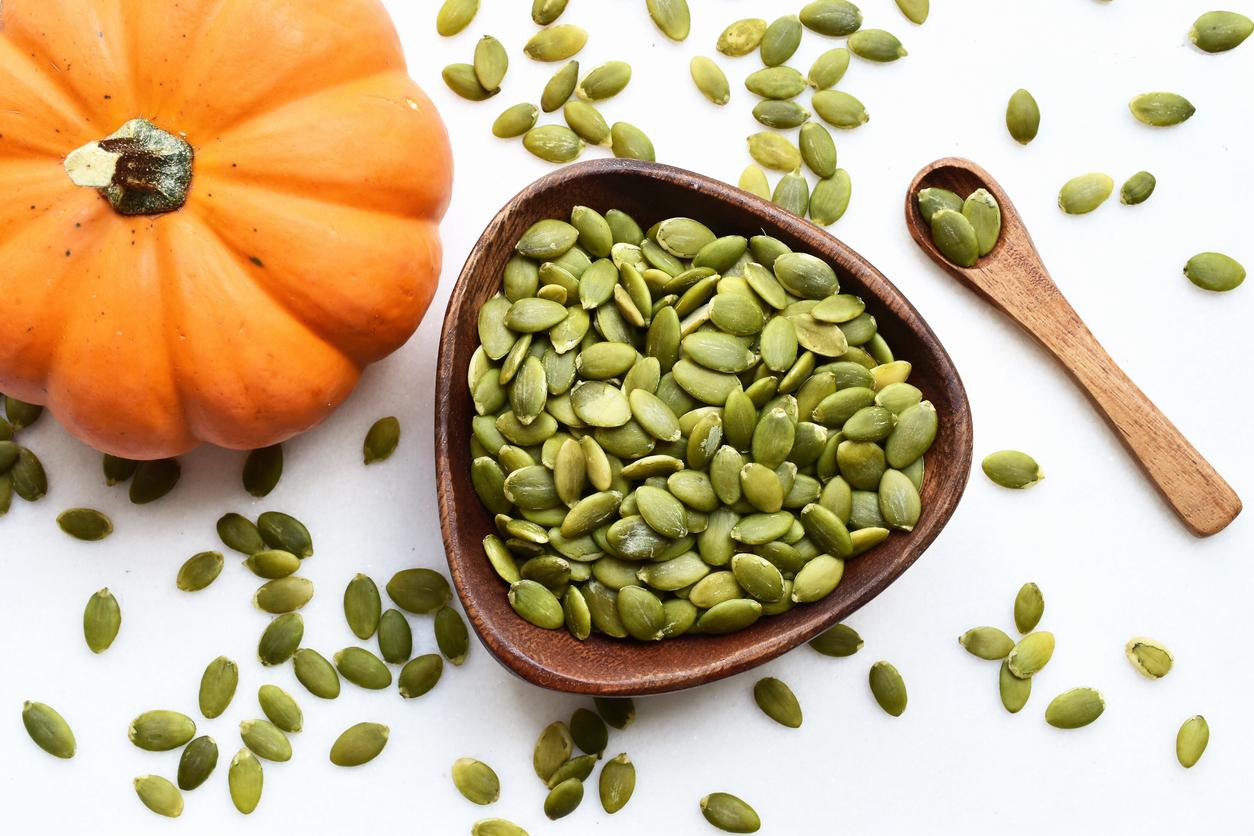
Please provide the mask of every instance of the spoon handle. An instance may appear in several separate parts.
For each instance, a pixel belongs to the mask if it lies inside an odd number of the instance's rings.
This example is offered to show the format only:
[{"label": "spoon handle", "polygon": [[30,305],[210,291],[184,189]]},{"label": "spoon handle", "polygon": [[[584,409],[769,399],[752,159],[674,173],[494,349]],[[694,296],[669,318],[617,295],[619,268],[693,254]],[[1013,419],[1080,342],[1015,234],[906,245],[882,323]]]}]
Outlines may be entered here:
[{"label": "spoon handle", "polygon": [[1198,536],[1210,536],[1222,530],[1242,511],[1239,496],[1112,359],[1063,296],[1037,258],[1016,259],[1017,284],[1030,284],[1032,293],[1011,292],[1009,287],[984,286],[977,289],[1049,350],[1081,386],[1143,470],[1190,531]]}]

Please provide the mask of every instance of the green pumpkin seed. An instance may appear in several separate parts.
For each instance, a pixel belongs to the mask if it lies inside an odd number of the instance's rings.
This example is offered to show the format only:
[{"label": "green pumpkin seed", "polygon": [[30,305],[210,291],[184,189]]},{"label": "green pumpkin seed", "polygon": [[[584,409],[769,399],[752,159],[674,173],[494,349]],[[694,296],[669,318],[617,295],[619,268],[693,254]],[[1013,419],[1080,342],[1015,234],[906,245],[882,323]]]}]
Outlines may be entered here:
[{"label": "green pumpkin seed", "polygon": [[534,155],[548,162],[559,164],[571,162],[583,153],[584,141],[572,129],[558,125],[543,125],[527,131],[523,138],[524,147]]},{"label": "green pumpkin seed", "polygon": [[434,629],[438,647],[443,655],[454,665],[460,665],[464,662],[469,650],[469,634],[464,621],[457,611],[446,606],[436,613]]},{"label": "green pumpkin seed", "polygon": [[404,699],[411,699],[424,695],[433,689],[441,678],[443,671],[443,659],[437,654],[426,654],[415,658],[404,665],[397,678],[399,693]]},{"label": "green pumpkin seed", "polygon": [[760,817],[751,806],[736,796],[721,791],[704,796],[700,801],[700,808],[703,815],[709,823],[720,830],[732,833],[755,833],[761,828]]},{"label": "green pumpkin seed", "polygon": [[116,599],[106,587],[92,595],[86,606],[83,618],[83,633],[89,649],[96,654],[101,653],[109,648],[118,634],[121,623],[121,611]]},{"label": "green pumpkin seed", "polygon": [[239,677],[238,667],[236,663],[224,656],[220,656],[208,664],[201,678],[198,701],[201,714],[208,719],[213,719],[222,715],[230,704],[237,688]]},{"label": "green pumpkin seed", "polygon": [[379,723],[364,722],[352,726],[343,732],[332,745],[330,752],[330,761],[335,765],[345,767],[361,766],[377,757],[386,746],[390,731],[388,727]]},{"label": "green pumpkin seed", "polygon": [[927,19],[929,12],[929,0],[896,0],[896,4],[906,18],[915,24],[922,25]]},{"label": "green pumpkin seed", "polygon": [[751,598],[766,603],[773,603],[780,600],[784,593],[784,579],[779,569],[763,557],[753,554],[736,554],[731,561],[733,575],[740,586]]},{"label": "green pumpkin seed", "polygon": [[1209,727],[1204,717],[1199,714],[1185,721],[1177,733],[1176,744],[1176,752],[1179,763],[1187,769],[1195,765],[1201,758],[1209,742]]},{"label": "green pumpkin seed", "polygon": [[271,723],[284,732],[297,733],[301,731],[303,724],[303,713],[294,699],[286,692],[277,686],[268,684],[261,687],[258,694],[258,700],[263,712]]},{"label": "green pumpkin seed", "polygon": [[502,44],[495,38],[489,35],[484,35],[476,45],[474,53],[473,66],[475,74],[482,88],[489,91],[498,91],[508,69],[509,63],[508,55]]},{"label": "green pumpkin seed", "polygon": [[709,635],[718,635],[737,632],[750,626],[758,620],[762,613],[762,605],[758,601],[744,598],[738,598],[717,603],[700,616],[696,625],[696,630]]},{"label": "green pumpkin seed", "polygon": [[500,781],[494,770],[486,764],[473,758],[459,758],[452,766],[451,775],[454,785],[467,800],[479,805],[489,805],[500,799]]},{"label": "green pumpkin seed", "polygon": [[982,468],[987,477],[1000,486],[1013,489],[1021,489],[1031,487],[1041,481],[1044,476],[1038,464],[1031,456],[1018,451],[1006,450],[991,454],[982,461]]},{"label": "green pumpkin seed", "polygon": [[803,508],[800,517],[801,524],[809,538],[822,552],[839,557],[851,556],[852,550],[852,542],[846,526],[838,514],[825,505],[812,503]]},{"label": "green pumpkin seed", "polygon": [[890,527],[910,532],[917,523],[921,512],[921,507],[919,493],[911,480],[899,470],[889,469],[884,474],[881,480],[879,490],[879,499],[881,514]]},{"label": "green pumpkin seed", "polygon": [[[389,609],[381,615],[378,626],[378,642],[380,654],[386,662],[393,664],[404,664],[412,655],[412,631],[406,618],[399,610]],[[336,689],[338,694],[338,678],[336,678]]]},{"label": "green pumpkin seed", "polygon": [[1129,102],[1129,108],[1136,119],[1145,124],[1158,127],[1173,126],[1188,120],[1197,110],[1186,98],[1178,94],[1167,92],[1153,92],[1138,95]]},{"label": "green pumpkin seed", "polygon": [[797,16],[783,16],[772,22],[764,32],[760,45],[760,57],[765,67],[774,67],[784,64],[796,51],[802,38],[802,24]]},{"label": "green pumpkin seed", "polygon": [[242,480],[245,490],[255,497],[266,497],[276,487],[281,478],[283,467],[283,450],[281,445],[277,444],[268,447],[251,451],[246,459],[242,474]]},{"label": "green pumpkin seed", "polygon": [[1125,647],[1125,654],[1135,669],[1144,676],[1151,679],[1158,679],[1167,675],[1171,670],[1173,663],[1173,657],[1169,650],[1160,643],[1148,638],[1139,637],[1129,640]]},{"label": "green pumpkin seed", "polygon": [[202,785],[215,768],[218,760],[218,749],[214,740],[206,735],[192,740],[180,757],[177,774],[178,789],[185,791],[191,791]]},{"label": "green pumpkin seed", "polygon": [[[934,442],[938,429],[938,418],[935,408],[930,402],[924,401],[908,407],[901,411],[894,427],[885,444],[886,459],[890,467],[901,469],[922,458],[928,451]],[[878,393],[875,400],[881,400]],[[897,386],[909,386],[903,383]]]},{"label": "green pumpkin seed", "polygon": [[1138,205],[1148,199],[1152,194],[1156,185],[1156,179],[1150,172],[1140,171],[1130,177],[1123,185],[1120,190],[1120,201],[1125,205]]},{"label": "green pumpkin seed", "polygon": [[804,217],[808,209],[809,199],[809,189],[807,180],[795,172],[783,176],[777,184],[776,188],[772,195],[772,202],[794,215]]},{"label": "green pumpkin seed", "polygon": [[1015,647],[1014,641],[1003,631],[995,627],[978,627],[970,629],[959,638],[960,644],[972,654],[982,659],[993,661],[1005,659]]},{"label": "green pumpkin seed", "polygon": [[190,741],[195,735],[196,728],[195,723],[190,717],[174,711],[162,710],[144,712],[133,720],[128,731],[128,737],[135,746],[146,751],[157,752],[168,751],[182,746]]},{"label": "green pumpkin seed", "polygon": [[1023,145],[1030,143],[1037,135],[1040,122],[1040,110],[1031,93],[1024,89],[1020,88],[1011,95],[1007,107],[1005,119],[1008,131],[1014,140]]},{"label": "green pumpkin seed", "polygon": [[314,596],[314,585],[309,579],[298,577],[286,577],[267,582],[258,589],[254,597],[254,604],[263,611],[274,614],[289,613],[301,608]]},{"label": "green pumpkin seed", "polygon": [[474,66],[467,63],[455,63],[446,66],[442,71],[442,77],[447,87],[453,92],[466,100],[478,102],[490,98],[499,91],[485,89],[480,82]]},{"label": "green pumpkin seed", "polygon": [[790,728],[799,728],[802,723],[802,711],[797,699],[788,685],[776,678],[769,677],[760,680],[754,685],[753,693],[755,702],[766,715],[780,724]]},{"label": "green pumpkin seed", "polygon": [[19,431],[36,423],[43,413],[43,406],[25,402],[11,396],[4,396],[5,411],[12,432]]},{"label": "green pumpkin seed", "polygon": [[154,775],[148,775],[135,778],[132,784],[140,800],[149,810],[160,815],[171,818],[176,818],[182,814],[184,805],[181,793],[175,785],[163,777]]},{"label": "green pumpkin seed", "polygon": [[9,469],[8,478],[13,493],[28,502],[34,502],[46,495],[48,488],[48,480],[41,462],[33,452],[24,447],[19,449],[16,460]]},{"label": "green pumpkin seed", "polygon": [[639,641],[657,641],[663,637],[663,628],[665,624],[665,615],[660,599],[653,593],[639,586],[629,585],[618,590],[617,604],[619,616],[628,634]]},{"label": "green pumpkin seed", "polygon": [[733,540],[750,545],[761,545],[778,539],[787,533],[795,519],[791,513],[785,512],[752,514],[741,519],[730,532]]},{"label": "green pumpkin seed", "polygon": [[699,91],[713,103],[720,106],[726,104],[730,98],[730,87],[726,76],[718,65],[710,58],[703,56],[695,56],[690,63],[690,73],[694,83]]},{"label": "green pumpkin seed", "polygon": [[246,747],[261,759],[277,762],[285,762],[291,759],[292,752],[291,745],[285,733],[275,724],[266,720],[251,720],[240,723],[240,736]]},{"label": "green pumpkin seed", "polygon": [[635,718],[635,708],[633,700],[629,698],[605,698],[599,697],[594,699],[594,704],[598,713],[609,726],[618,730],[624,730],[633,723]]},{"label": "green pumpkin seed", "polygon": [[539,736],[533,754],[533,767],[538,777],[545,782],[570,758],[574,743],[566,723],[558,721],[547,726]]},{"label": "green pumpkin seed", "polygon": [[263,785],[263,769],[255,755],[246,748],[242,748],[232,759],[228,772],[228,787],[232,801],[237,810],[246,815],[252,813],[259,803]]},{"label": "green pumpkin seed", "polygon": [[1084,727],[1095,721],[1104,712],[1105,704],[1104,699],[1099,692],[1092,688],[1082,687],[1064,692],[1053,699],[1047,708],[1045,714],[1046,722],[1052,726],[1063,729],[1074,729]]},{"label": "green pumpkin seed", "polygon": [[636,772],[634,766],[626,754],[622,753],[607,761],[601,772],[599,780],[599,794],[603,809],[609,814],[614,814],[623,808],[630,800],[634,791],[636,780]]},{"label": "green pumpkin seed", "polygon": [[446,0],[441,6],[436,19],[437,32],[441,35],[447,37],[457,34],[467,27],[477,14],[479,7],[479,0]]},{"label": "green pumpkin seed", "polygon": [[788,100],[763,99],[753,109],[752,114],[758,122],[768,127],[776,129],[784,129],[795,128],[806,122],[810,117],[810,112],[797,102]]},{"label": "green pumpkin seed", "polygon": [[523,579],[511,585],[508,598],[511,605],[520,616],[536,626],[546,629],[558,629],[563,625],[565,619],[561,604],[551,591],[535,581]]},{"label": "green pumpkin seed", "polygon": [[[552,112],[562,107],[575,92],[578,83],[579,71],[579,65],[577,61],[570,61],[555,73],[543,89],[541,97],[541,109],[547,113]],[[516,135],[520,135],[534,127],[534,122],[525,129]]]},{"label": "green pumpkin seed", "polygon": [[973,267],[980,256],[980,242],[977,232],[966,215],[949,209],[941,209],[932,215],[930,223],[931,236],[934,244],[946,259],[961,267]]},{"label": "green pumpkin seed", "polygon": [[820,34],[832,37],[842,37],[850,35],[858,30],[862,23],[862,15],[858,7],[848,0],[815,0],[806,5],[800,12],[800,20],[808,28]]},{"label": "green pumpkin seed", "polygon": [[583,782],[577,778],[570,778],[554,786],[544,801],[544,810],[547,817],[551,820],[556,820],[565,817],[576,810],[583,798]]},{"label": "green pumpkin seed", "polygon": [[1020,640],[1010,652],[1007,661],[1010,672],[1015,676],[1021,678],[1030,678],[1048,663],[1054,650],[1055,640],[1052,633],[1043,631],[1031,633]]},{"label": "green pumpkin seed", "polygon": [[1206,290],[1221,292],[1229,291],[1241,285],[1247,273],[1240,263],[1226,255],[1214,252],[1205,252],[1191,257],[1184,267],[1184,274],[1195,285]]},{"label": "green pumpkin seed", "polygon": [[844,561],[831,555],[821,554],[807,562],[803,568],[798,572],[793,580],[792,600],[796,603],[810,603],[821,600],[833,592],[843,578]]},{"label": "green pumpkin seed", "polygon": [[141,462],[131,482],[129,496],[133,504],[148,504],[164,497],[176,486],[181,474],[181,467],[176,459],[165,459],[155,461]]},{"label": "green pumpkin seed", "polygon": [[[300,559],[289,552],[277,549],[267,549],[251,556],[244,561],[244,565],[257,576],[272,580],[290,576],[300,568]],[[221,556],[218,554],[218,572],[221,567]]]},{"label": "green pumpkin seed", "polygon": [[557,24],[541,30],[531,37],[524,46],[524,52],[535,61],[551,62],[567,60],[583,49],[587,41],[587,32],[580,27],[569,24]]},{"label": "green pumpkin seed", "polygon": [[611,129],[611,147],[615,157],[654,162],[656,158],[653,144],[644,132],[635,126],[625,122],[615,122]]},{"label": "green pumpkin seed", "polygon": [[721,53],[730,57],[740,57],[755,51],[759,46],[767,29],[767,22],[761,19],[753,18],[738,20],[726,27],[720,35],[716,44],[716,49]]},{"label": "green pumpkin seed", "polygon": [[809,646],[823,655],[840,658],[851,656],[863,647],[863,640],[854,629],[843,624],[838,624],[808,642]]},{"label": "green pumpkin seed", "polygon": [[298,520],[286,514],[278,512],[265,512],[258,517],[257,525],[258,531],[265,544],[272,548],[287,551],[302,559],[313,555],[313,545],[311,536],[307,528]]},{"label": "green pumpkin seed", "polygon": [[895,717],[900,716],[907,708],[907,693],[903,678],[892,664],[885,661],[878,661],[871,667],[869,675],[870,688],[876,701],[885,712]]},{"label": "green pumpkin seed", "polygon": [[855,97],[845,92],[832,89],[823,89],[815,93],[812,99],[812,108],[823,120],[834,127],[842,129],[853,129],[869,121],[869,116],[862,102]]},{"label": "green pumpkin seed", "polygon": [[646,0],[647,9],[650,17],[659,30],[669,38],[675,41],[684,41],[690,32],[691,18],[687,0]]},{"label": "green pumpkin seed", "polygon": [[837,156],[836,147],[830,133],[819,123],[809,123],[802,126],[800,133],[800,152],[807,166],[820,178],[829,178],[835,176]]},{"label": "green pumpkin seed", "polygon": [[809,211],[810,219],[819,226],[828,226],[840,220],[847,209],[851,194],[851,183],[848,173],[843,169],[837,168],[832,177],[820,180],[810,195]]},{"label": "green pumpkin seed", "polygon": [[280,664],[288,660],[296,651],[303,636],[303,619],[299,613],[287,613],[272,620],[263,633],[258,645],[258,656],[263,665],[271,666]]},{"label": "green pumpkin seed", "polygon": [[392,674],[383,661],[369,651],[358,647],[348,647],[336,653],[333,658],[336,670],[345,679],[360,687],[372,690],[381,690],[389,687],[392,683]]},{"label": "green pumpkin seed", "polygon": [[1109,176],[1101,173],[1089,173],[1072,178],[1059,190],[1058,205],[1066,214],[1084,214],[1094,211],[1111,195],[1115,184]]},{"label": "green pumpkin seed", "polygon": [[1025,706],[1030,696],[1033,681],[1029,678],[1023,680],[1012,673],[1007,663],[1003,660],[999,674],[999,691],[1002,703],[1009,713],[1017,713]]},{"label": "green pumpkin seed", "polygon": [[563,114],[568,125],[582,140],[594,145],[608,145],[610,140],[610,127],[601,114],[592,105],[579,101],[568,101],[564,107]]},{"label": "green pumpkin seed", "polygon": [[800,72],[790,67],[781,66],[767,68],[753,72],[745,79],[745,87],[753,94],[767,99],[782,100],[792,99],[805,90],[807,82]]},{"label": "green pumpkin seed", "polygon": [[23,704],[22,721],[29,736],[44,751],[56,757],[64,759],[72,758],[76,751],[76,741],[70,726],[56,710],[43,703],[28,701]]},{"label": "green pumpkin seed", "polygon": [[368,465],[387,460],[395,451],[398,445],[400,437],[400,425],[398,419],[394,417],[386,417],[375,422],[367,433],[363,446],[364,463]]},{"label": "green pumpkin seed", "polygon": [[964,203],[963,199],[953,192],[942,188],[933,187],[920,190],[917,196],[917,204],[921,214],[929,223],[938,211],[945,209],[961,213]]},{"label": "green pumpkin seed", "polygon": [[847,44],[850,52],[864,59],[876,62],[892,62],[908,54],[906,50],[897,37],[886,31],[878,29],[862,29],[849,36]]},{"label": "green pumpkin seed", "polygon": [[5,440],[0,440],[0,476],[6,475],[16,462],[20,451],[19,445],[7,439]]},{"label": "green pumpkin seed", "polygon": [[499,138],[512,138],[521,136],[535,126],[540,111],[534,104],[523,102],[512,106],[503,111],[494,121],[492,127],[493,135]]},{"label": "green pumpkin seed", "polygon": [[474,823],[471,830],[471,836],[528,836],[527,831],[518,825],[503,819],[495,818],[481,820]]},{"label": "green pumpkin seed", "polygon": [[790,172],[798,168],[802,162],[800,150],[790,141],[778,133],[764,131],[751,135],[748,139],[749,153],[757,163],[767,168],[779,171]]},{"label": "green pumpkin seed", "polygon": [[566,8],[568,0],[533,0],[532,9],[532,19],[537,25],[546,26],[552,23],[559,18]]},{"label": "green pumpkin seed", "polygon": [[1001,235],[1001,215],[999,206],[993,196],[982,188],[969,195],[963,206],[962,213],[970,223],[976,234],[980,256],[988,255]]},{"label": "green pumpkin seed", "polygon": [[1014,617],[1016,626],[1020,633],[1026,634],[1034,630],[1043,615],[1044,609],[1043,596],[1038,586],[1034,583],[1025,583],[1017,593],[1014,605]]},{"label": "green pumpkin seed", "polygon": [[400,608],[415,614],[428,614],[436,611],[448,603],[452,595],[448,582],[441,574],[433,570],[421,568],[399,571],[388,583],[386,589],[389,596]]},{"label": "green pumpkin seed", "polygon": [[816,90],[825,90],[834,86],[842,79],[846,72],[850,61],[850,51],[842,46],[827,51],[820,55],[811,66],[807,76],[807,83]]},{"label": "green pumpkin seed", "polygon": [[1242,14],[1228,11],[1210,11],[1201,15],[1194,23],[1189,33],[1190,41],[1201,50],[1208,53],[1218,53],[1234,49],[1246,40],[1254,30],[1254,21]]},{"label": "green pumpkin seed", "polygon": [[339,676],[334,666],[317,652],[306,648],[295,651],[293,658],[294,672],[298,681],[313,695],[323,699],[336,699],[340,692]]}]

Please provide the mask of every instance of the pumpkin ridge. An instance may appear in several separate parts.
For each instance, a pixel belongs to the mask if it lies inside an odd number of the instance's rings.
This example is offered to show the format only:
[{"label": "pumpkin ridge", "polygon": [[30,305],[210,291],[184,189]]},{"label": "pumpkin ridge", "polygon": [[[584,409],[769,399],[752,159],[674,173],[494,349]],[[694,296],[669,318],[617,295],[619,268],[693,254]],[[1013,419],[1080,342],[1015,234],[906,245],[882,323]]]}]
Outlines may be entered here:
[{"label": "pumpkin ridge", "polygon": [[[31,95],[40,96],[44,105],[52,109],[57,117],[73,123],[74,129],[85,135],[90,134],[91,127],[81,100],[69,95],[64,85],[55,80],[56,75],[46,72],[4,34],[4,28],[0,26],[0,68],[6,68],[0,73],[10,85],[15,81],[22,84],[23,90]],[[43,89],[25,82],[29,81],[7,69],[6,64],[21,61],[33,79],[43,82]],[[65,154],[65,150],[39,149],[36,154],[53,156],[57,153]],[[50,90],[59,95],[56,101],[48,99],[44,94]],[[6,136],[6,144],[11,139]]]}]

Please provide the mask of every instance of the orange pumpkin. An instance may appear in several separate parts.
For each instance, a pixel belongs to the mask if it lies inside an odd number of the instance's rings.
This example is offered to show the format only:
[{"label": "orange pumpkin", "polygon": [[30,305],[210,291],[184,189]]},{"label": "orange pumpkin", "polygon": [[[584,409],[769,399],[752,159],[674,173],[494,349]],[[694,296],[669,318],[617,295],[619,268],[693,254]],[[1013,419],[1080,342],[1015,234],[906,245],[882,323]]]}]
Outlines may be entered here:
[{"label": "orange pumpkin", "polygon": [[380,0],[5,0],[0,8],[0,391],[47,406],[75,436],[105,452],[140,460],[178,455],[204,441],[240,450],[278,442],[316,425],[349,395],[365,366],[400,348],[415,331],[433,296],[442,263],[438,227],[450,197],[452,162],[446,131],[432,103],[408,76],[397,34]]}]

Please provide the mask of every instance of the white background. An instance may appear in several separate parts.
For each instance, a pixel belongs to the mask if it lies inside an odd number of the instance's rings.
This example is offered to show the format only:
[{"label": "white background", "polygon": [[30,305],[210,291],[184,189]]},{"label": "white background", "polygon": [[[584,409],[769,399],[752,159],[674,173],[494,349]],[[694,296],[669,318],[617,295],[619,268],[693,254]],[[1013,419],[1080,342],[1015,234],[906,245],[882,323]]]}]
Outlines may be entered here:
[{"label": "white background", "polygon": [[[457,184],[443,232],[448,254],[438,299],[413,342],[368,373],[360,390],[326,425],[287,445],[285,478],[269,499],[254,502],[238,485],[242,455],[204,449],[184,458],[184,478],[174,495],[141,511],[101,483],[98,457],[46,419],[22,437],[47,463],[53,489],[37,506],[18,502],[0,525],[0,631],[5,647],[0,687],[0,822],[7,833],[162,832],[465,834],[478,817],[503,815],[539,834],[705,834],[696,800],[715,789],[740,794],[761,812],[764,833],[1248,833],[1247,798],[1254,757],[1248,605],[1254,540],[1248,515],[1205,542],[1188,536],[1074,386],[1022,333],[924,259],[902,225],[903,192],[914,172],[937,156],[966,155],[988,168],[1014,198],[1057,282],[1116,358],[1247,499],[1253,496],[1251,286],[1222,297],[1193,288],[1180,272],[1196,251],[1223,250],[1254,268],[1248,225],[1254,174],[1249,127],[1254,121],[1254,42],[1226,55],[1206,56],[1187,45],[1186,31],[1210,0],[1065,1],[937,0],[925,27],[908,24],[890,0],[863,0],[866,24],[898,32],[911,54],[891,66],[854,62],[840,86],[864,99],[871,123],[835,138],[855,188],[849,214],[832,229],[901,286],[934,327],[960,368],[975,412],[976,458],[1009,446],[1032,452],[1049,478],[1030,493],[1001,491],[976,471],[954,520],[916,567],[850,620],[867,642],[857,657],[834,661],[803,648],[764,668],[699,690],[639,701],[637,724],[611,737],[609,755],[626,750],[639,769],[636,796],[621,814],[604,816],[594,791],[569,819],[547,823],[529,756],[539,730],[589,701],[543,692],[510,676],[476,643],[468,661],[418,701],[354,688],[330,704],[306,695],[287,668],[262,670],[253,655],[265,618],[248,602],[256,580],[233,560],[210,590],[189,596],[174,589],[174,572],[190,554],[217,546],[213,523],[223,511],[289,510],[311,524],[318,552],[303,568],[320,592],[305,610],[307,644],[330,654],[353,640],[341,617],[340,591],[358,570],[382,583],[402,567],[444,567],[434,502],[431,401],[442,308],[468,249],[500,204],[549,168],[488,129],[504,106],[537,97],[556,65],[535,65],[520,50],[534,29],[526,0],[486,0],[475,24],[452,40],[434,35],[434,1],[389,0],[418,79],[444,113],[455,145]],[[797,3],[695,0],[692,37],[676,46],[654,30],[640,1],[572,0],[565,19],[590,30],[583,69],[617,57],[634,65],[632,86],[602,109],[645,129],[662,160],[734,182],[744,165],[754,99],[740,85],[759,59],[717,57],[712,44],[733,19],[795,12]],[[125,740],[132,716],[158,706],[194,714],[203,665],[221,653],[241,661],[240,692],[225,717],[199,724],[222,748],[219,770],[188,798],[183,820],[174,824],[144,811],[130,788],[133,775],[174,775],[179,753],[145,754]],[[1023,713],[1009,716],[997,700],[997,665],[969,657],[954,640],[968,627],[988,623],[1011,629],[1011,599],[1023,581],[1039,582],[1058,649]],[[256,688],[271,681],[291,690],[307,713],[291,764],[265,766],[265,795],[255,815],[243,819],[229,804],[224,778],[241,720],[257,716]],[[1054,204],[1059,185],[1079,172],[1106,171],[1119,182],[1141,168],[1158,175],[1157,193],[1139,208],[1110,202],[1088,217],[1065,217]],[[477,38],[490,31],[508,46],[513,64],[501,96],[483,105],[458,101],[439,81],[443,64],[469,60]],[[17,718],[25,698],[55,704],[77,731],[79,756],[63,763],[34,748]],[[325,753],[340,730],[362,719],[390,724],[392,741],[378,761],[356,771],[332,768]],[[80,612],[90,593],[107,584],[122,601],[124,628],[111,651],[94,658],[81,641]],[[1041,714],[1052,695],[1081,684],[1102,689],[1109,709],[1093,727],[1068,733],[1047,727]],[[503,778],[501,802],[482,810],[461,799],[447,778],[451,762],[466,754],[487,760]],[[1199,108],[1187,125],[1159,131],[1134,122],[1125,105],[1135,93],[1179,90]],[[752,704],[751,685],[767,673],[791,682],[807,714],[799,732],[772,724]],[[1159,683],[1141,679],[1123,658],[1123,642],[1137,633],[1160,638],[1176,652],[1176,669]],[[877,709],[865,684],[869,664],[891,659],[908,682],[910,709],[897,720]],[[60,509],[94,505],[113,515],[118,532],[100,545],[71,542],[52,522]],[[1044,113],[1040,136],[1025,149],[1008,138],[1002,121],[1007,96],[1020,85],[1033,91]],[[713,54],[732,80],[733,102],[718,110],[690,85],[687,62],[696,53]],[[405,438],[392,461],[362,468],[359,442],[374,418],[399,414]],[[1176,728],[1193,713],[1207,715],[1214,739],[1199,766],[1185,772],[1173,757]],[[793,64],[802,69],[833,42],[808,32]],[[418,653],[433,650],[429,619],[414,619]]]}]

